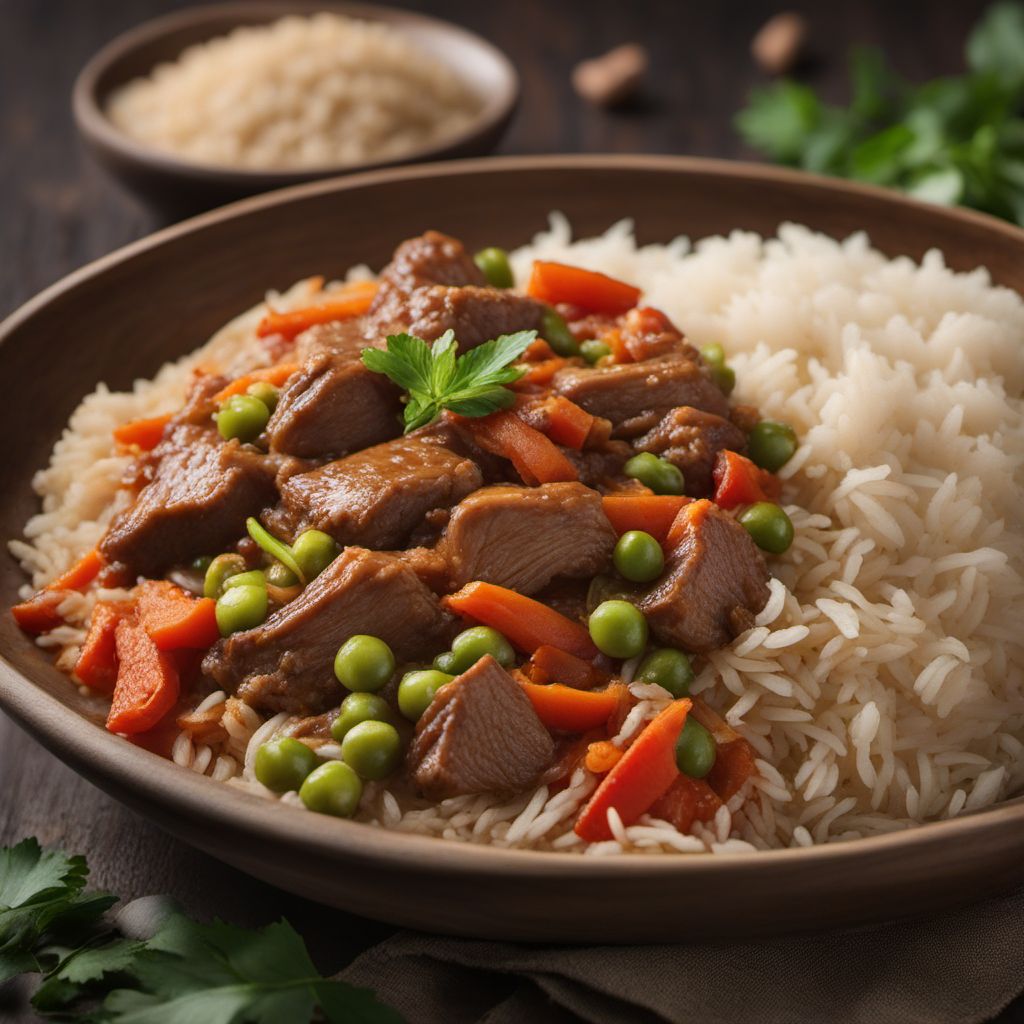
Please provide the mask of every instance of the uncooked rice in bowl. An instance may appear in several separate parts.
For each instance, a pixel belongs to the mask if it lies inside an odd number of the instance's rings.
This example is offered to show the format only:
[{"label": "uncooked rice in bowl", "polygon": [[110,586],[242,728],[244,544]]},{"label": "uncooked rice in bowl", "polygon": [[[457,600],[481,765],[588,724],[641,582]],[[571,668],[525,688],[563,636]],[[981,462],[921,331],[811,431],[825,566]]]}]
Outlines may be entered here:
[{"label": "uncooked rice in bowl", "polygon": [[[587,845],[571,830],[578,811],[598,781],[581,766],[558,793],[543,787],[512,800],[470,795],[432,804],[383,783],[367,784],[358,818],[375,826],[499,846],[586,853],[749,852],[877,835],[987,807],[1024,786],[1024,578],[1024,430],[1024,304],[1018,294],[993,286],[985,270],[954,274],[934,250],[918,265],[907,259],[887,260],[859,233],[841,243],[792,224],[767,241],[749,233],[638,248],[627,220],[597,238],[572,242],[568,222],[555,215],[549,229],[512,257],[520,281],[535,257],[560,259],[644,284],[646,301],[664,310],[697,345],[721,342],[738,374],[738,399],[794,426],[802,443],[781,473],[797,539],[785,557],[772,561],[771,597],[752,629],[707,657],[693,688],[756,748],[758,775],[710,820],[685,834],[650,816],[626,827],[612,814],[613,840]],[[39,587],[99,539],[118,502],[117,486],[127,458],[114,453],[110,432],[116,424],[180,405],[193,365],[251,363],[261,306],[230,323],[208,345],[122,395],[99,388],[78,408],[47,469],[35,478],[44,506],[12,548]],[[289,724],[284,714],[265,720],[238,700],[218,692],[205,698],[203,710],[222,705],[226,739],[214,749],[180,735],[172,756],[182,766],[271,797],[252,777],[255,748]],[[72,666],[94,594],[70,595],[64,609],[71,622],[48,640]],[[616,740],[622,744],[671,699],[661,688],[633,682],[634,708]],[[310,284],[302,282],[273,302],[278,309],[303,302]],[[338,745],[325,743],[319,756],[339,757]]]}]

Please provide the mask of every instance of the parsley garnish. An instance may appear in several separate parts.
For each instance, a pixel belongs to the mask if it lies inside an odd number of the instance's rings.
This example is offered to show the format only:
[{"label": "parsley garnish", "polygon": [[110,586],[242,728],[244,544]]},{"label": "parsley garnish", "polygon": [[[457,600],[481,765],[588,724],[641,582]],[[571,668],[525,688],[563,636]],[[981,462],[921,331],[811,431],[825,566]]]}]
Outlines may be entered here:
[{"label": "parsley garnish", "polygon": [[747,142],[777,161],[813,171],[898,188],[918,198],[946,205],[963,204],[1024,225],[1024,40],[1024,6],[1012,2],[993,5],[972,31],[966,46],[967,73],[913,86],[898,77],[878,50],[856,49],[851,55],[851,101],[848,107],[827,106],[810,87],[786,80],[752,93],[748,107],[737,115],[736,125]]},{"label": "parsley garnish", "polygon": [[48,1017],[108,1024],[271,1024],[310,1021],[315,1013],[330,1024],[400,1024],[400,1015],[377,1001],[371,992],[323,977],[314,966],[300,936],[285,920],[254,932],[222,923],[198,924],[160,901],[154,914],[149,900],[136,901],[111,922],[106,913],[117,898],[85,891],[88,870],[84,859],[42,849],[33,838],[0,851],[0,983],[23,973],[39,973],[43,978],[31,1002],[36,1011]]},{"label": "parsley garnish", "polygon": [[362,353],[362,362],[372,371],[384,374],[408,393],[404,414],[405,433],[432,422],[445,409],[466,417],[480,417],[511,405],[515,395],[505,386],[519,379],[524,371],[510,366],[536,338],[536,331],[523,331],[488,341],[461,355],[457,355],[457,341],[450,329],[430,345],[422,339],[408,334],[387,336],[387,349],[366,348]]}]

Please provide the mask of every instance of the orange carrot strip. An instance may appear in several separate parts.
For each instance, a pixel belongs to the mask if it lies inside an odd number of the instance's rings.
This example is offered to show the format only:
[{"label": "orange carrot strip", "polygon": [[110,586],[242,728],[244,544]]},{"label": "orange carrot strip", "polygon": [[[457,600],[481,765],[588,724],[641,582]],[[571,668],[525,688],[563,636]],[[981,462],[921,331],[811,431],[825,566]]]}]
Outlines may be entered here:
[{"label": "orange carrot strip", "polygon": [[584,763],[587,770],[595,774],[605,774],[623,757],[623,751],[608,740],[601,740],[589,744]]},{"label": "orange carrot strip", "polygon": [[537,338],[527,347],[522,356],[522,360],[530,362],[537,362],[556,358],[556,354],[547,341],[542,338]]},{"label": "orange carrot strip", "polygon": [[688,832],[695,821],[707,822],[713,819],[722,801],[704,779],[696,779],[681,773],[662,797],[657,800],[649,809],[651,816],[667,821],[684,833]]},{"label": "orange carrot strip", "polygon": [[354,318],[367,312],[379,287],[376,281],[361,281],[350,283],[318,304],[289,312],[276,312],[271,310],[258,325],[256,332],[260,337],[276,334],[292,339],[313,325]]},{"label": "orange carrot strip", "polygon": [[569,365],[569,360],[562,357],[555,357],[537,362],[527,364],[525,367],[526,373],[514,383],[513,387],[532,386],[545,386],[549,384],[557,372]]},{"label": "orange carrot strip", "polygon": [[443,602],[453,611],[499,630],[518,648],[531,654],[541,646],[547,644],[585,659],[593,659],[598,653],[585,627],[543,604],[512,590],[486,582],[476,581],[468,584],[456,593],[444,598]]},{"label": "orange carrot strip", "polygon": [[676,763],[675,746],[691,706],[690,700],[684,698],[672,702],[649,723],[606,776],[583,809],[575,825],[576,835],[590,843],[613,838],[607,819],[609,809],[615,808],[624,826],[632,824],[654,804],[669,789],[680,773]]},{"label": "orange carrot strip", "polygon": [[609,677],[590,662],[551,645],[543,644],[535,650],[526,666],[527,674],[532,682],[539,684],[558,683],[581,690],[590,690],[608,682]]},{"label": "orange carrot strip", "polygon": [[254,371],[235,379],[218,392],[214,397],[214,401],[220,403],[235,395],[244,393],[252,385],[259,382],[265,382],[277,387],[281,387],[289,377],[300,369],[299,365],[295,363],[281,363],[270,367]]},{"label": "orange carrot strip", "polygon": [[619,494],[602,497],[603,511],[617,533],[621,534],[634,530],[646,531],[662,543],[666,540],[671,526],[681,508],[692,500],[684,496],[664,495]]},{"label": "orange carrot strip", "polygon": [[216,602],[210,598],[195,598],[167,580],[145,580],[137,589],[139,623],[143,626],[159,650],[164,651],[182,648],[204,649],[213,645],[220,637],[215,615]]},{"label": "orange carrot strip", "polygon": [[123,424],[114,429],[113,435],[117,443],[126,447],[133,446],[145,451],[150,451],[158,444],[163,435],[164,429],[172,417],[170,413],[161,416],[131,421]]},{"label": "orange carrot strip", "polygon": [[50,631],[64,622],[57,609],[69,590],[83,590],[100,572],[106,564],[98,549],[94,548],[61,575],[53,580],[29,600],[15,605],[11,612],[21,628],[28,632],[36,634]]},{"label": "orange carrot strip", "polygon": [[119,666],[111,706],[106,725],[110,732],[132,735],[153,729],[175,706],[180,692],[179,676],[170,654],[159,650],[144,628],[128,619],[122,619],[115,631],[116,650]]},{"label": "orange carrot strip", "polygon": [[113,692],[118,670],[115,639],[116,626],[125,615],[125,605],[111,602],[98,602],[93,609],[89,629],[74,670],[75,677],[83,684],[99,692],[108,693]]},{"label": "orange carrot strip", "polygon": [[524,482],[530,485],[560,481],[574,481],[579,478],[576,468],[547,436],[531,427],[513,413],[506,410],[478,418],[459,418],[459,422],[469,429],[477,443],[485,449],[510,460]]},{"label": "orange carrot strip", "polygon": [[552,398],[547,404],[548,421],[547,436],[556,443],[579,451],[583,448],[594,422],[594,417],[582,408],[563,396],[558,395]]},{"label": "orange carrot strip", "polygon": [[613,328],[601,338],[611,349],[610,361],[616,364],[630,363],[635,361],[625,338],[619,328]]},{"label": "orange carrot strip", "polygon": [[540,685],[529,682],[519,681],[540,719],[549,729],[569,732],[581,733],[604,725],[618,706],[619,696],[619,686],[612,686],[603,691],[593,691],[581,690],[559,684]]},{"label": "orange carrot strip", "polygon": [[761,501],[777,499],[781,491],[781,483],[777,477],[761,468],[745,457],[730,450],[723,450],[718,453],[713,471],[715,486],[714,500],[721,508],[731,509],[737,506]]},{"label": "orange carrot strip", "polygon": [[690,526],[698,526],[713,506],[710,500],[700,499],[695,501],[691,501],[681,507],[669,529],[664,544],[667,551],[671,551],[680,541]]},{"label": "orange carrot strip", "polygon": [[738,792],[748,780],[757,774],[754,750],[747,740],[740,738],[731,742],[718,745],[715,763],[706,778],[707,783],[724,803]]},{"label": "orange carrot strip", "polygon": [[641,293],[640,289],[600,273],[556,262],[534,261],[526,293],[549,304],[568,303],[590,312],[604,312],[615,315],[623,313],[636,305]]}]

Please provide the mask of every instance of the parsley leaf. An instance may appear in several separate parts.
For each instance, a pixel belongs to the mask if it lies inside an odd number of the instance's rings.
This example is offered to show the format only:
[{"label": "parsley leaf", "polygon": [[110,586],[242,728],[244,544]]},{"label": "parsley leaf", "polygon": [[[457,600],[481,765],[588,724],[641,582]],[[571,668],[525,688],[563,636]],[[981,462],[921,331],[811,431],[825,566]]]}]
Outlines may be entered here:
[{"label": "parsley leaf", "polygon": [[854,49],[850,59],[851,100],[847,107],[828,105],[808,86],[784,80],[752,93],[747,107],[736,115],[736,127],[748,143],[775,160],[812,171],[899,188],[920,199],[943,204],[964,204],[1024,225],[1024,99],[1024,3],[1002,2],[990,7],[971,34],[966,46],[967,74],[943,77],[916,87],[900,79],[877,49]]},{"label": "parsley leaf", "polygon": [[372,371],[386,375],[408,393],[404,414],[405,433],[432,422],[445,409],[467,417],[479,417],[510,406],[515,396],[506,386],[519,379],[524,371],[509,365],[519,358],[536,337],[536,331],[523,331],[490,340],[461,355],[457,355],[457,343],[453,332],[449,330],[430,345],[421,339],[407,334],[388,336],[386,350],[364,348],[361,361]]}]

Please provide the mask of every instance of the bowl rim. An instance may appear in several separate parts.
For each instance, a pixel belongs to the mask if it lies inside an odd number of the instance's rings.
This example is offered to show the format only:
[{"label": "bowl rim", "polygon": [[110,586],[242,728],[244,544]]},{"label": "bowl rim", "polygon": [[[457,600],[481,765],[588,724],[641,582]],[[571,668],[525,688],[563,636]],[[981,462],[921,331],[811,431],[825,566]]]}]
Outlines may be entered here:
[{"label": "bowl rim", "polygon": [[[228,0],[222,3],[190,7],[149,19],[122,32],[101,47],[79,71],[72,86],[71,103],[75,124],[85,140],[113,151],[125,162],[213,186],[247,186],[271,189],[306,181],[440,158],[479,137],[498,129],[515,111],[521,92],[521,79],[513,63],[503,51],[482,36],[451,21],[418,12],[355,0],[305,0],[291,5],[277,0]],[[104,109],[105,94],[99,95],[99,80],[111,67],[135,51],[171,33],[190,27],[237,18],[237,27],[249,23],[249,18],[260,16],[259,25],[290,15],[309,16],[318,12],[334,13],[399,27],[416,26],[461,40],[489,60],[502,79],[502,86],[493,96],[487,97],[481,110],[465,128],[398,156],[349,164],[332,163],[307,167],[268,169],[238,167],[193,161],[136,140],[113,124]],[[206,41],[231,30],[212,31]]]},{"label": "bowl rim", "polygon": [[[580,875],[612,881],[644,875],[717,880],[826,863],[853,865],[868,858],[887,859],[1024,824],[1024,795],[962,816],[844,842],[743,853],[680,855],[641,853],[604,857],[572,856],[562,852],[507,849],[394,831],[307,813],[196,774],[106,731],[15,668],[0,650],[0,706],[55,754],[88,776],[173,810],[181,820],[213,820],[239,834],[258,837],[324,857],[370,861],[389,869],[415,864],[418,872],[484,877],[503,869],[522,877],[566,878]],[[484,158],[379,170],[308,183],[245,199],[164,228],[85,265],[40,292],[0,322],[0,345],[42,308],[86,282],[165,243],[224,221],[324,193],[424,178],[555,168],[575,171],[621,169],[669,171],[683,174],[722,175],[754,184],[773,180],[838,195],[854,193],[887,204],[909,204],[935,217],[995,231],[1024,247],[1024,229],[973,211],[932,206],[888,190],[765,165],[693,157],[589,155]]]}]

